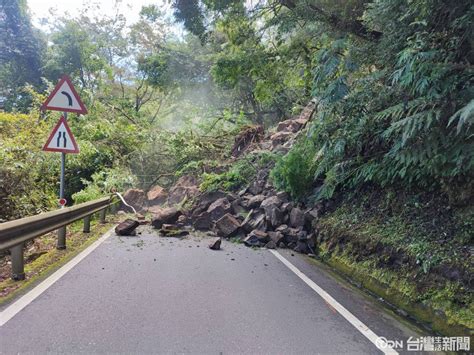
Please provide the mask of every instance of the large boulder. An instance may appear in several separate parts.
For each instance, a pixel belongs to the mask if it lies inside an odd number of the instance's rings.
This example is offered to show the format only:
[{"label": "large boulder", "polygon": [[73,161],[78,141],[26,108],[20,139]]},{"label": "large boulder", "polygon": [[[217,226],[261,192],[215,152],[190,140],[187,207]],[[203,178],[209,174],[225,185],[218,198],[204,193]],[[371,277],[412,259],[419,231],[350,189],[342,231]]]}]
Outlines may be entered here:
[{"label": "large boulder", "polygon": [[296,228],[303,227],[305,223],[305,217],[304,213],[301,209],[297,208],[293,208],[290,213],[290,226]]},{"label": "large boulder", "polygon": [[284,242],[287,246],[292,247],[296,246],[296,244],[298,240],[298,233],[302,230],[295,228],[288,228],[285,234],[284,235]]},{"label": "large boulder", "polygon": [[303,120],[295,119],[289,119],[278,123],[277,132],[290,132],[295,133],[300,130],[303,125]]},{"label": "large boulder", "polygon": [[271,196],[262,201],[262,202],[259,207],[265,210],[265,209],[272,206],[280,208],[279,207],[281,206],[282,202],[278,197],[279,196]]},{"label": "large boulder", "polygon": [[234,236],[240,227],[240,223],[235,217],[228,213],[215,222],[215,231],[217,235],[221,237],[228,238]]},{"label": "large boulder", "polygon": [[148,206],[153,206],[160,205],[164,204],[167,200],[168,196],[168,194],[164,188],[160,186],[156,185],[149,190],[147,194],[147,198]]},{"label": "large boulder", "polygon": [[318,220],[319,214],[319,210],[316,208],[310,208],[312,209],[307,209],[304,213],[305,222],[305,226],[307,230],[311,230],[312,228],[313,222]]},{"label": "large boulder", "polygon": [[209,230],[211,227],[213,222],[211,216],[208,212],[202,212],[200,215],[193,217],[193,220],[192,224],[195,230]]},{"label": "large boulder", "polygon": [[164,207],[160,205],[154,205],[156,206],[152,206],[148,207],[147,211],[153,215],[155,215],[160,213],[167,207]]},{"label": "large boulder", "polygon": [[[135,208],[137,212],[143,211],[144,208],[146,204],[146,196],[144,191],[140,189],[132,188],[133,189],[128,189],[123,195],[124,200],[130,205],[134,207]],[[121,205],[120,209],[122,209],[128,211],[133,212],[130,208],[121,203]]]},{"label": "large boulder", "polygon": [[248,215],[242,223],[242,227],[246,232],[250,232],[255,229],[265,230],[266,229],[265,220],[265,216],[264,214],[259,212],[255,214],[253,212]]},{"label": "large boulder", "polygon": [[310,250],[308,246],[308,240],[307,233],[304,231],[299,231],[297,235],[297,243],[295,249],[294,247],[294,251],[306,254],[310,252]]},{"label": "large boulder", "polygon": [[227,213],[231,213],[232,209],[231,203],[229,201],[225,196],[224,198],[220,198],[215,201],[208,206],[207,212],[210,216],[212,220],[212,221],[216,221]]},{"label": "large boulder", "polygon": [[253,181],[248,188],[248,192],[252,194],[253,195],[257,195],[262,193],[264,188],[265,182],[264,180],[255,180],[257,181]]},{"label": "large boulder", "polygon": [[283,222],[284,213],[277,207],[273,205],[268,207],[265,210],[266,221],[269,222],[270,226],[274,228],[280,226]]},{"label": "large boulder", "polygon": [[[193,212],[192,218],[193,222],[192,223],[193,227],[197,230],[207,230],[211,228],[214,222],[215,222],[228,213],[231,213],[233,208],[227,197],[222,197],[212,200],[211,196],[207,196],[201,201],[198,206]],[[221,196],[227,196],[223,192],[222,194],[215,195],[212,197]],[[207,210],[202,210],[205,206]]]},{"label": "large boulder", "polygon": [[270,139],[272,142],[272,147],[274,148],[278,146],[282,145],[290,139],[294,134],[291,132],[283,131],[273,134],[270,138]]},{"label": "large boulder", "polygon": [[154,214],[152,218],[152,223],[151,223],[153,227],[158,229],[162,227],[164,223],[165,224],[172,224],[176,223],[178,219],[181,216],[182,212],[173,207],[169,208],[161,209],[158,213]]},{"label": "large boulder", "polygon": [[265,200],[265,196],[262,194],[257,194],[259,195],[252,196],[247,202],[247,206],[249,209],[258,208],[260,207],[261,203]]},{"label": "large boulder", "polygon": [[122,222],[115,227],[115,233],[119,236],[132,236],[136,235],[136,231],[134,230],[141,224],[137,221],[132,219],[126,219],[126,220]]},{"label": "large boulder", "polygon": [[276,193],[276,196],[284,203],[288,203],[290,197],[288,193],[284,191],[280,191]]},{"label": "large boulder", "polygon": [[199,195],[200,191],[198,185],[198,180],[194,176],[186,175],[179,178],[178,180],[170,190],[167,201],[169,205],[179,204],[186,198],[193,198]]},{"label": "large boulder", "polygon": [[273,231],[275,232],[270,231],[268,234],[272,242],[273,241],[277,246],[281,243],[284,243],[285,239],[285,238],[284,234],[278,231]]},{"label": "large boulder", "polygon": [[242,206],[242,201],[238,199],[235,200],[231,202],[231,203],[233,214],[239,219],[243,220],[243,219],[247,212],[247,209],[243,207]]},{"label": "large boulder", "polygon": [[193,216],[198,215],[207,210],[211,204],[212,203],[218,199],[227,197],[230,200],[231,195],[219,190],[215,191],[212,191],[203,193],[198,196],[193,212]]},{"label": "large boulder", "polygon": [[317,106],[317,102],[313,100],[311,100],[303,110],[300,114],[298,119],[301,124],[304,125],[311,119],[313,115],[316,110]]}]

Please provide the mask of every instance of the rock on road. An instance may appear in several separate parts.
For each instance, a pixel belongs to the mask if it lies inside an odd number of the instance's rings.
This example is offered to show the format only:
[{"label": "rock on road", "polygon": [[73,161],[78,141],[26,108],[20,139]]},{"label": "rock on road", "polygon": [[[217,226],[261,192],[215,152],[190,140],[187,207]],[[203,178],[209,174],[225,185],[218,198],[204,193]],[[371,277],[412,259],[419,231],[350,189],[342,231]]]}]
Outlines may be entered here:
[{"label": "rock on road", "polygon": [[[222,242],[222,250],[214,251],[207,247],[210,239],[192,236],[182,239],[159,237],[148,227],[139,227],[143,234],[136,237],[118,237],[113,234],[83,260],[0,328],[0,353],[201,353],[277,353],[364,354],[381,353],[375,346],[271,253],[264,249],[256,250],[226,241]],[[341,303],[378,335],[391,339],[406,339],[420,334],[399,321],[370,299],[311,263],[305,257],[282,251],[282,255]]]}]

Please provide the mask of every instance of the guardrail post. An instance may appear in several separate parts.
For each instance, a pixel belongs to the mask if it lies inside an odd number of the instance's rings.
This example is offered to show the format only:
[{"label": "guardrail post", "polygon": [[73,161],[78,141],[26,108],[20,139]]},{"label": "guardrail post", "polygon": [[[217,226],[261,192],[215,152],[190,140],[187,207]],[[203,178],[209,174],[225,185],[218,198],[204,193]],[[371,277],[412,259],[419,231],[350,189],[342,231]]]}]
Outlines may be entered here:
[{"label": "guardrail post", "polygon": [[63,250],[66,249],[66,226],[62,226],[64,227],[60,227],[57,231],[58,241],[57,239],[57,244],[56,248],[59,250]]},{"label": "guardrail post", "polygon": [[116,214],[117,210],[117,205],[119,204],[115,203],[112,203],[110,206],[110,213],[112,214]]},{"label": "guardrail post", "polygon": [[90,233],[90,227],[91,215],[89,215],[85,217],[84,218],[83,222],[84,220],[83,232],[86,233]]},{"label": "guardrail post", "polygon": [[23,247],[23,243],[20,244],[15,246],[10,249],[12,266],[12,274],[11,278],[16,281],[23,280],[25,279],[24,264]]},{"label": "guardrail post", "polygon": [[106,222],[106,208],[105,208],[100,211],[100,222],[101,224],[105,224]]}]

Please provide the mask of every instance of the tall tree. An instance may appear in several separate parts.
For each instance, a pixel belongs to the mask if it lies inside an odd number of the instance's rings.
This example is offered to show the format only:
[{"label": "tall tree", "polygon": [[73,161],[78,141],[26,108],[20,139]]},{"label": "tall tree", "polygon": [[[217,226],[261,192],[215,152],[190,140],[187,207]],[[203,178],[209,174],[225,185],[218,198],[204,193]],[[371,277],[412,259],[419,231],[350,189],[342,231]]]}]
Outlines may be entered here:
[{"label": "tall tree", "polygon": [[7,109],[13,109],[21,99],[20,95],[25,84],[31,84],[38,88],[41,86],[42,65],[42,58],[46,45],[38,31],[34,29],[31,23],[26,2],[26,0],[11,1],[7,0],[0,0],[0,95],[9,98]]}]

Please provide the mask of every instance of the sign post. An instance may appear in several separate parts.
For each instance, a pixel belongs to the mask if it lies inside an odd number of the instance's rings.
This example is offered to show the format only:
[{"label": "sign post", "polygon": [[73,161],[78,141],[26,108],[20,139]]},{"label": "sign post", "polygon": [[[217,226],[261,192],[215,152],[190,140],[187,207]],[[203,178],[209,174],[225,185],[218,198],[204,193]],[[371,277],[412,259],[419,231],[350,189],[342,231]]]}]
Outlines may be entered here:
[{"label": "sign post", "polygon": [[[46,143],[43,148],[44,151],[57,152],[61,152],[60,188],[59,186],[59,203],[63,209],[66,205],[65,192],[65,175],[66,153],[70,153],[75,154],[79,153],[79,148],[71,131],[67,123],[67,113],[72,112],[80,114],[86,114],[87,110],[81,100],[68,76],[64,75],[60,80],[45,102],[41,107],[42,110],[48,110],[63,111],[63,114],[51,133]],[[58,234],[57,249],[66,249],[66,225],[58,229]]]},{"label": "sign post", "polygon": [[[65,181],[65,172],[66,156],[66,152],[61,152],[61,157],[60,178],[59,201],[64,201]],[[60,228],[59,227],[58,232],[57,249],[62,250],[66,249],[66,226],[64,226]],[[63,115],[64,119],[67,120],[67,112],[64,112]],[[65,207],[65,204],[60,203],[61,209]]]}]

